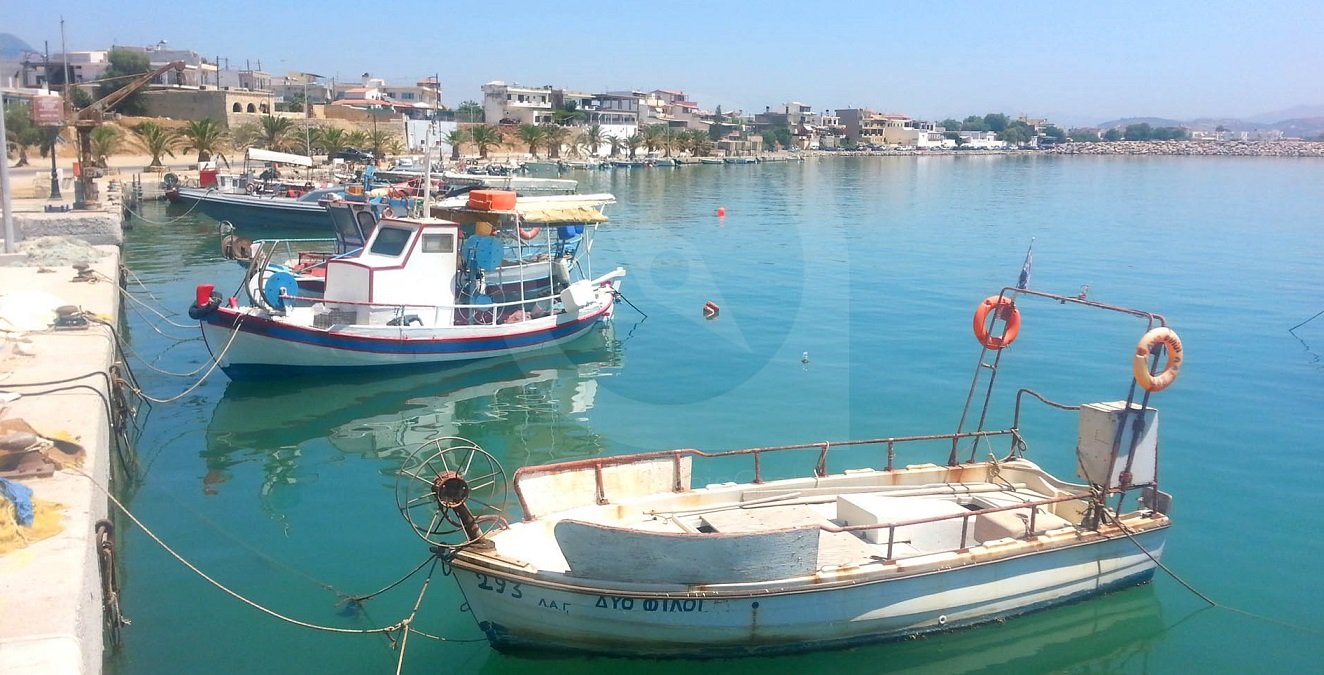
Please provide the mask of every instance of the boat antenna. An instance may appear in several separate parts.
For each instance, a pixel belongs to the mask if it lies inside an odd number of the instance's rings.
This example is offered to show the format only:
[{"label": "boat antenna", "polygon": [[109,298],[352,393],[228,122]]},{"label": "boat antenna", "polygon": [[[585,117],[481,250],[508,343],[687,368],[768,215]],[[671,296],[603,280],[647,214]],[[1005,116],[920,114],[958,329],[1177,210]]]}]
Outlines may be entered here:
[{"label": "boat antenna", "polygon": [[428,125],[425,133],[424,152],[425,174],[422,189],[423,189],[422,212],[421,217],[426,218],[430,216],[430,208],[431,176],[432,172],[431,151],[431,142],[432,126]]}]

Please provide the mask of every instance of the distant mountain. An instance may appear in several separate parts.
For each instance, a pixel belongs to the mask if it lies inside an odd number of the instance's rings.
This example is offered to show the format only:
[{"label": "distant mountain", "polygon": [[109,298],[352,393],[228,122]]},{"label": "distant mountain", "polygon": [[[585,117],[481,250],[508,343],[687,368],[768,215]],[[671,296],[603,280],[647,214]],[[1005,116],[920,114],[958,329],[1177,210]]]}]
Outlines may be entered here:
[{"label": "distant mountain", "polygon": [[1307,118],[1283,120],[1272,125],[1272,127],[1281,130],[1285,136],[1310,139],[1324,137],[1324,116]]},{"label": "distant mountain", "polygon": [[1099,123],[1095,126],[1102,129],[1119,128],[1124,128],[1128,125],[1146,123],[1153,127],[1165,127],[1182,126],[1183,122],[1177,120],[1154,117],[1134,117],[1132,118],[1123,118]]},{"label": "distant mountain", "polygon": [[23,54],[36,51],[30,45],[18,37],[8,33],[0,33],[0,59],[7,60],[18,60],[22,58]]},{"label": "distant mountain", "polygon": [[[1277,113],[1270,113],[1249,119],[1227,118],[1200,118],[1186,121],[1154,117],[1141,117],[1123,118],[1099,123],[1097,127],[1102,129],[1119,128],[1124,129],[1127,125],[1145,123],[1153,127],[1180,127],[1191,130],[1212,132],[1220,130],[1236,132],[1251,132],[1276,129],[1282,132],[1283,136],[1294,138],[1315,138],[1324,135],[1324,106],[1299,106]],[[1320,111],[1316,114],[1308,114],[1290,118],[1275,116],[1299,110],[1303,112]],[[1261,121],[1272,116],[1270,121]]]},{"label": "distant mountain", "polygon": [[1274,124],[1288,120],[1324,117],[1324,105],[1299,105],[1287,109],[1264,113],[1246,118],[1248,121],[1263,124]]}]

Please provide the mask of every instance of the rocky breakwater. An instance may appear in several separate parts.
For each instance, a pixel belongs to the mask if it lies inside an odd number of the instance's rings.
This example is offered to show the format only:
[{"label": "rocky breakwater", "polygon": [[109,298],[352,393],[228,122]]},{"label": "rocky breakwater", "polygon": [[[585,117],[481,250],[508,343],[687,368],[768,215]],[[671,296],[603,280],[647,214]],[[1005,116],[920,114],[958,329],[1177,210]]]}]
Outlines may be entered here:
[{"label": "rocky breakwater", "polygon": [[1267,141],[1202,141],[1176,140],[1172,141],[1123,141],[1101,142],[1075,142],[1060,144],[1044,149],[1045,154],[1088,155],[1172,155],[1219,156],[1324,157],[1324,142],[1293,140]]}]

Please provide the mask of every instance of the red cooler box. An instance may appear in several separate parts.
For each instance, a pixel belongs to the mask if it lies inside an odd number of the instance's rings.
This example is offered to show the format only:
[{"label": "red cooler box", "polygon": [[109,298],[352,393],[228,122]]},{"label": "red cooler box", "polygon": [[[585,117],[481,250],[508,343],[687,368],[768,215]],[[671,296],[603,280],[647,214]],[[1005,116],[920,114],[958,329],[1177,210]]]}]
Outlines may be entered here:
[{"label": "red cooler box", "polygon": [[474,190],[468,193],[468,207],[472,209],[502,211],[515,209],[516,193],[511,191],[491,190]]}]

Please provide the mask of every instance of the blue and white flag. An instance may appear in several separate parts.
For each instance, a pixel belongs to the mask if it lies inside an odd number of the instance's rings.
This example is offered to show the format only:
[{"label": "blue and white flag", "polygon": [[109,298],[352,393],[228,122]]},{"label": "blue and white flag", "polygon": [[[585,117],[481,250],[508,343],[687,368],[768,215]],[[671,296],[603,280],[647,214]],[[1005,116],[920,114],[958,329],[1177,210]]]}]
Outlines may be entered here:
[{"label": "blue and white flag", "polygon": [[1030,280],[1031,270],[1033,260],[1032,255],[1032,249],[1034,240],[1033,237],[1026,255],[1022,270],[1021,270],[1017,284],[1017,289],[1027,289]]}]

